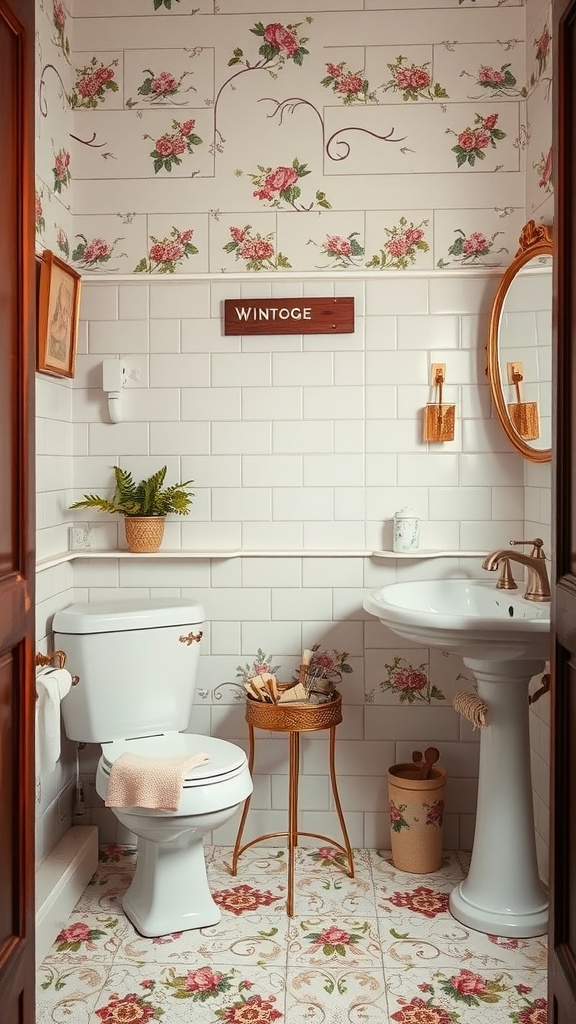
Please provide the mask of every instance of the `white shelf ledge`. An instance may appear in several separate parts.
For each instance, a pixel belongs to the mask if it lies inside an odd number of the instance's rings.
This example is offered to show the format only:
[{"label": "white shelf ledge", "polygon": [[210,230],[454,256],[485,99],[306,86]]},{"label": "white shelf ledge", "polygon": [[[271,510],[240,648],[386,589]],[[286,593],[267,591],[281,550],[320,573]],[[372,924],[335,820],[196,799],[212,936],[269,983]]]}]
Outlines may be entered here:
[{"label": "white shelf ledge", "polygon": [[228,549],[164,550],[148,553],[137,553],[126,550],[109,550],[78,549],[58,553],[38,560],[35,571],[41,572],[54,567],[81,559],[136,559],[159,560],[224,560],[242,557],[249,558],[261,557],[273,558],[284,557],[317,558],[368,557],[403,560],[408,559],[414,560],[444,557],[486,557],[487,551],[451,550],[432,550],[422,549],[414,552],[402,553],[385,550],[359,549],[290,549],[282,550],[274,549],[254,550],[246,549],[240,550]]}]

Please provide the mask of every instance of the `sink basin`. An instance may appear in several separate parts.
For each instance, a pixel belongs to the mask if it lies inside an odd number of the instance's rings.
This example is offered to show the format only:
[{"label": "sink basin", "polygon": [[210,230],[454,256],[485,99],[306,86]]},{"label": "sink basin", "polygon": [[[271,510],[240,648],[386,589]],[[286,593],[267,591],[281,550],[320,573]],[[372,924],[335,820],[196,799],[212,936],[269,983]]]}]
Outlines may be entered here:
[{"label": "sink basin", "polygon": [[391,584],[371,592],[364,600],[364,608],[400,636],[423,645],[438,646],[470,658],[488,658],[492,661],[505,661],[516,659],[547,658],[549,648],[550,604],[524,600],[520,591],[498,591],[493,580],[449,580],[410,581]]},{"label": "sink basin", "polygon": [[475,677],[478,697],[486,705],[486,726],[480,730],[480,754],[476,822],[469,874],[450,894],[449,907],[454,917],[464,925],[495,936],[528,937],[544,934],[547,929],[547,901],[539,880],[536,852],[530,765],[529,710],[528,695],[531,678],[543,671],[549,655],[550,604],[527,601],[516,591],[497,590],[492,580],[422,580],[391,584],[369,593],[363,607],[399,636],[416,643],[440,648],[459,655]]}]

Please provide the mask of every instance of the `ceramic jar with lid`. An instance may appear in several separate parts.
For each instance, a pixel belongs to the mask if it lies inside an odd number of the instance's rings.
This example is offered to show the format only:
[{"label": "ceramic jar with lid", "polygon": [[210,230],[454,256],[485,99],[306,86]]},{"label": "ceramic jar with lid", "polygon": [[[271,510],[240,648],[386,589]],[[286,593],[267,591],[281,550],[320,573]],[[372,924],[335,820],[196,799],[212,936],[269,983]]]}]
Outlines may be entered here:
[{"label": "ceramic jar with lid", "polygon": [[393,551],[404,553],[418,550],[419,544],[419,518],[413,510],[407,507],[404,507],[395,513],[393,524]]}]

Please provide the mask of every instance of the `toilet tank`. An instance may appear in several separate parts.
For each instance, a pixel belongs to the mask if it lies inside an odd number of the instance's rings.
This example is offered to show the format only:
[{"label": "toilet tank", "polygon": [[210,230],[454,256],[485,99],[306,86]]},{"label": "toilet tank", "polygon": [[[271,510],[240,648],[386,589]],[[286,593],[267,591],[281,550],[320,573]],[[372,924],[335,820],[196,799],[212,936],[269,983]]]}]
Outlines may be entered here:
[{"label": "toilet tank", "polygon": [[185,730],[190,725],[196,682],[204,613],[202,606],[194,601],[185,599],[151,599],[73,604],[55,614],[53,624],[55,649],[62,649],[67,655],[66,668],[80,679],[62,701],[61,710],[67,737],[78,742],[105,742],[116,739],[146,736],[164,732]]}]

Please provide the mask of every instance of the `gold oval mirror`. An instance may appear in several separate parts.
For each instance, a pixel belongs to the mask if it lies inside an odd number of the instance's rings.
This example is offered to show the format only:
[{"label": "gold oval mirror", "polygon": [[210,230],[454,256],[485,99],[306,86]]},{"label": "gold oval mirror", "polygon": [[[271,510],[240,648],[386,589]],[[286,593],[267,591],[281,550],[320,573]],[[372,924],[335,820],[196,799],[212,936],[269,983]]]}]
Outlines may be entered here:
[{"label": "gold oval mirror", "polygon": [[522,230],[515,258],[505,272],[497,290],[491,314],[488,345],[488,373],[493,401],[501,424],[513,447],[527,459],[537,462],[551,461],[551,410],[552,258],[553,250],[552,229],[530,220]]}]

